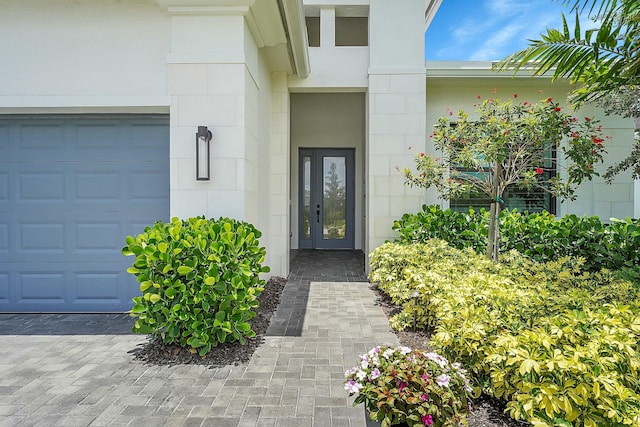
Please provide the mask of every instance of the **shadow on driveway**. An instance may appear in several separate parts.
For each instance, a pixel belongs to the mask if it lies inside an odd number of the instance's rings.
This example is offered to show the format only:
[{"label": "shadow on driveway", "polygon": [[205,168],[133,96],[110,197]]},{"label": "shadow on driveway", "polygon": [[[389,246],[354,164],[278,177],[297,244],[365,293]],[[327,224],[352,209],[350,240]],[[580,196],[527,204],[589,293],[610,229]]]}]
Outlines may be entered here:
[{"label": "shadow on driveway", "polygon": [[0,314],[0,335],[134,335],[131,331],[135,319],[124,313],[117,314]]}]

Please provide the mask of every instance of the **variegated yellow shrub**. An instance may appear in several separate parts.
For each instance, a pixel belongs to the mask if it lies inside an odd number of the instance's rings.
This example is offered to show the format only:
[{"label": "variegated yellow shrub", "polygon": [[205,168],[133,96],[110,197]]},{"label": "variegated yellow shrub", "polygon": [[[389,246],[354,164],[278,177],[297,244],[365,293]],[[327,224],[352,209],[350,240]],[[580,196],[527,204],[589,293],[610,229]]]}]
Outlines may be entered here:
[{"label": "variegated yellow shrub", "polygon": [[632,283],[619,280],[610,271],[584,272],[581,259],[565,258],[540,264],[516,253],[504,254],[501,264],[495,264],[469,250],[457,250],[438,240],[432,240],[424,244],[406,245],[388,243],[372,252],[370,280],[404,308],[392,321],[392,327],[401,330],[412,326],[415,318],[419,327],[432,330],[431,346],[446,357],[462,362],[472,375],[476,390],[505,400],[510,416],[542,426],[640,426],[640,354],[640,292]]}]

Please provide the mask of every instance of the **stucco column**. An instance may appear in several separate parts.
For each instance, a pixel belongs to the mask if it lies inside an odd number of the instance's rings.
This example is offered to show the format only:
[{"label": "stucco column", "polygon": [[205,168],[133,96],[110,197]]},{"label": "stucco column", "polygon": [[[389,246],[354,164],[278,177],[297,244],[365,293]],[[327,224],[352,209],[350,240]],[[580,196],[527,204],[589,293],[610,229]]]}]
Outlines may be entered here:
[{"label": "stucco column", "polygon": [[[167,56],[168,80],[168,92],[171,98],[170,125],[171,215],[181,217],[200,215],[211,217],[227,216],[239,219],[252,220],[247,213],[254,210],[255,198],[257,179],[252,179],[253,163],[257,163],[255,150],[248,149],[254,145],[257,128],[257,89],[255,84],[258,60],[258,50],[244,19],[249,6],[229,7],[167,7],[171,15],[171,51]],[[198,126],[207,126],[214,136],[211,145],[211,181],[195,181],[195,133]]]},{"label": "stucco column", "polygon": [[290,154],[290,140],[289,136],[290,122],[290,102],[286,72],[275,72],[271,74],[272,97],[272,109],[271,113],[272,123],[270,148],[269,152],[271,169],[270,170],[270,214],[271,246],[274,250],[268,253],[270,263],[272,270],[286,276],[289,271],[289,253],[291,248],[289,235],[290,213],[290,166],[289,162]]},{"label": "stucco column", "polygon": [[424,62],[424,36],[423,31],[424,2],[420,0],[409,0],[401,2],[382,0],[371,0],[370,11],[370,53],[368,107],[368,159],[367,236],[366,249],[368,253],[388,239],[392,240],[396,236],[392,229],[393,222],[407,212],[417,212],[424,200],[424,191],[417,189],[411,189],[403,184],[403,176],[397,169],[412,166],[414,153],[425,151],[426,131],[426,106],[425,102],[426,82]]},{"label": "stucco column", "polygon": [[320,10],[320,46],[324,48],[329,48],[335,46],[335,7],[331,6],[323,6]]}]

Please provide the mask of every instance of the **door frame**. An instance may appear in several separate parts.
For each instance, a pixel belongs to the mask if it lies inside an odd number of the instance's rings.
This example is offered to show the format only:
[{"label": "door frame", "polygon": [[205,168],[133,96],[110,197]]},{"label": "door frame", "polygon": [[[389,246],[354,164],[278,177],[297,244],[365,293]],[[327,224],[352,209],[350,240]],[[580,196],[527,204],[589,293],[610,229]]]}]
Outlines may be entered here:
[{"label": "door frame", "polygon": [[[316,148],[299,148],[298,159],[298,247],[302,249],[355,249],[355,148],[326,148],[318,147]],[[314,227],[310,227],[310,238],[304,238],[304,194],[305,190],[304,185],[304,157],[310,157],[310,185],[323,183],[323,157],[341,157],[345,156],[345,178],[346,208],[345,239],[323,239],[322,235],[318,236],[317,229],[314,233]],[[322,197],[323,192],[314,191],[312,186],[310,197],[310,216],[313,216],[314,206],[320,205],[320,212],[323,212]]]}]

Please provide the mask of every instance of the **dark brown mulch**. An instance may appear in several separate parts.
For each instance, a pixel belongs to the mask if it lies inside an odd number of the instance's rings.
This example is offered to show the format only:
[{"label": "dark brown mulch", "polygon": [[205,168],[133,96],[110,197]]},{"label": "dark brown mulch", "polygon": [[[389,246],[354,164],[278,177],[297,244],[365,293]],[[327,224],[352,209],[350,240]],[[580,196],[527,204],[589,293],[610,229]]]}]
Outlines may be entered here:
[{"label": "dark brown mulch", "polygon": [[256,310],[256,316],[249,321],[256,337],[246,339],[246,344],[242,345],[238,342],[221,344],[213,348],[204,358],[176,344],[166,344],[159,338],[151,338],[145,343],[130,352],[136,359],[145,363],[157,365],[196,364],[212,367],[217,367],[247,363],[255,351],[260,345],[270,323],[271,318],[279,303],[281,294],[287,279],[280,277],[272,277],[266,284],[263,291],[258,298],[260,304]]},{"label": "dark brown mulch", "polygon": [[[531,425],[525,422],[515,420],[504,414],[504,403],[495,399],[484,397],[472,401],[472,410],[468,419],[469,427],[524,427]],[[421,349],[430,350],[429,341],[430,334],[424,331],[419,330],[415,331],[394,331],[401,345],[416,349]],[[376,294],[376,303],[381,307],[388,319],[398,312],[402,309],[392,304],[390,298],[384,294],[373,284],[372,289]]]},{"label": "dark brown mulch", "polygon": [[[243,364],[248,362],[255,351],[260,345],[268,327],[272,316],[279,304],[282,291],[286,283],[286,279],[279,277],[272,277],[267,283],[264,290],[258,299],[260,304],[256,311],[258,315],[250,321],[252,328],[256,333],[256,337],[247,340],[246,345],[241,345],[237,342],[224,344],[213,348],[204,358],[176,345],[165,344],[159,339],[151,339],[130,352],[136,359],[148,364],[161,365],[196,364],[217,367]],[[513,420],[504,414],[504,404],[497,400],[483,398],[473,401],[473,409],[468,419],[469,427],[525,427],[531,424]],[[429,334],[422,331],[403,331],[396,334],[400,343],[408,347],[425,349],[429,349]],[[390,317],[399,311],[399,307],[392,305],[388,297],[378,291],[375,285],[371,287],[377,295],[377,304],[381,306],[385,314]]]}]

